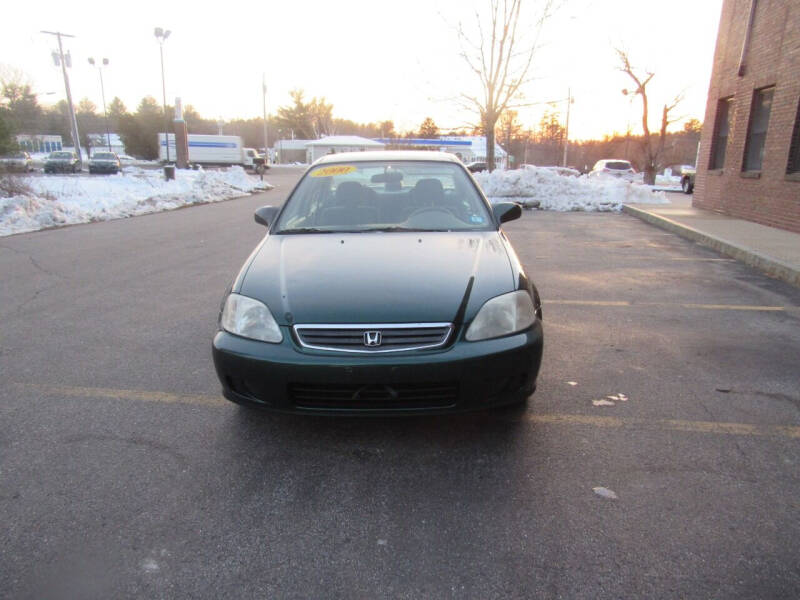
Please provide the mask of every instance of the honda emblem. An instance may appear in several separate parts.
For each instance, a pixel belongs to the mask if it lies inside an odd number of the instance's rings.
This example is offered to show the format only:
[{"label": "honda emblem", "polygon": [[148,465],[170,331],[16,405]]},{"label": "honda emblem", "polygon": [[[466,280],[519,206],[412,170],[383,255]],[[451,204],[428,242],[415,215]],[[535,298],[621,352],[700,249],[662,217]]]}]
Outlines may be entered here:
[{"label": "honda emblem", "polygon": [[365,346],[372,347],[380,346],[382,341],[381,331],[365,331],[363,337],[363,342]]}]

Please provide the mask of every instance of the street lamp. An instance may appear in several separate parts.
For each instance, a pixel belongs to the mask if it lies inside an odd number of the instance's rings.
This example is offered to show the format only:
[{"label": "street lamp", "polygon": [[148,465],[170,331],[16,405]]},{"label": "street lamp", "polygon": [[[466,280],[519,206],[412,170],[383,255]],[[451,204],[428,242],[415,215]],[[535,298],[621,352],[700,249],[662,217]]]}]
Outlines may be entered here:
[{"label": "street lamp", "polygon": [[89,64],[96,67],[99,73],[101,88],[101,93],[103,105],[105,125],[107,137],[107,143],[109,152],[112,151],[110,139],[110,135],[107,115],[104,91],[104,84],[103,80],[102,69],[104,66],[108,66],[109,62],[108,58],[103,58],[101,64],[96,62],[94,58],[90,57],[88,60]]},{"label": "street lamp", "polygon": [[169,119],[167,111],[166,98],[164,68],[163,45],[172,31],[156,27],[154,30],[154,34],[159,43],[160,51],[162,78],[162,83],[163,103],[165,123],[166,163],[170,162],[168,133],[169,129]]}]

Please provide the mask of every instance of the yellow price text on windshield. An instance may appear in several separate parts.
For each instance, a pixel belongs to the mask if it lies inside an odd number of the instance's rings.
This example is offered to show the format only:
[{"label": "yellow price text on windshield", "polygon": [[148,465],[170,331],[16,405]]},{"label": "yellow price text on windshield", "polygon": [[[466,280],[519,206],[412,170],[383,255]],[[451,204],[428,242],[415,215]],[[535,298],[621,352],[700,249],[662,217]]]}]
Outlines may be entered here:
[{"label": "yellow price text on windshield", "polygon": [[348,174],[356,171],[356,167],[353,165],[332,165],[316,169],[309,175],[312,177],[324,177],[342,175]]}]

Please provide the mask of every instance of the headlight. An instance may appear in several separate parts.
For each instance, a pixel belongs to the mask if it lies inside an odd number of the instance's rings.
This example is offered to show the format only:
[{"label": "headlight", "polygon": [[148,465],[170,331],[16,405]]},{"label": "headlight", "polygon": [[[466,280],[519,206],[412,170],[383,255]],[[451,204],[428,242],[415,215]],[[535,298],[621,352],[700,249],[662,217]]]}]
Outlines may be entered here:
[{"label": "headlight", "polygon": [[490,299],[483,305],[467,330],[466,337],[467,341],[476,341],[508,335],[526,329],[536,321],[535,309],[529,293],[523,290],[506,294]]},{"label": "headlight", "polygon": [[254,299],[237,294],[232,293],[227,297],[222,313],[220,323],[223,329],[233,334],[252,339],[274,343],[282,342],[282,334],[280,329],[266,305]]}]

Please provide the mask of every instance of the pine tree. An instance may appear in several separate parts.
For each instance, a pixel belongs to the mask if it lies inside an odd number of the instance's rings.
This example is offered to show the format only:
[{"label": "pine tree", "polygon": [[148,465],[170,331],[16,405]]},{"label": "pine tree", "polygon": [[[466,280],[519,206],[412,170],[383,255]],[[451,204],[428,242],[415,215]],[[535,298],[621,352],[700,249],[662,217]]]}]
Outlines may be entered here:
[{"label": "pine tree", "polygon": [[431,117],[426,117],[420,126],[419,133],[419,137],[424,138],[439,138],[439,129]]}]

